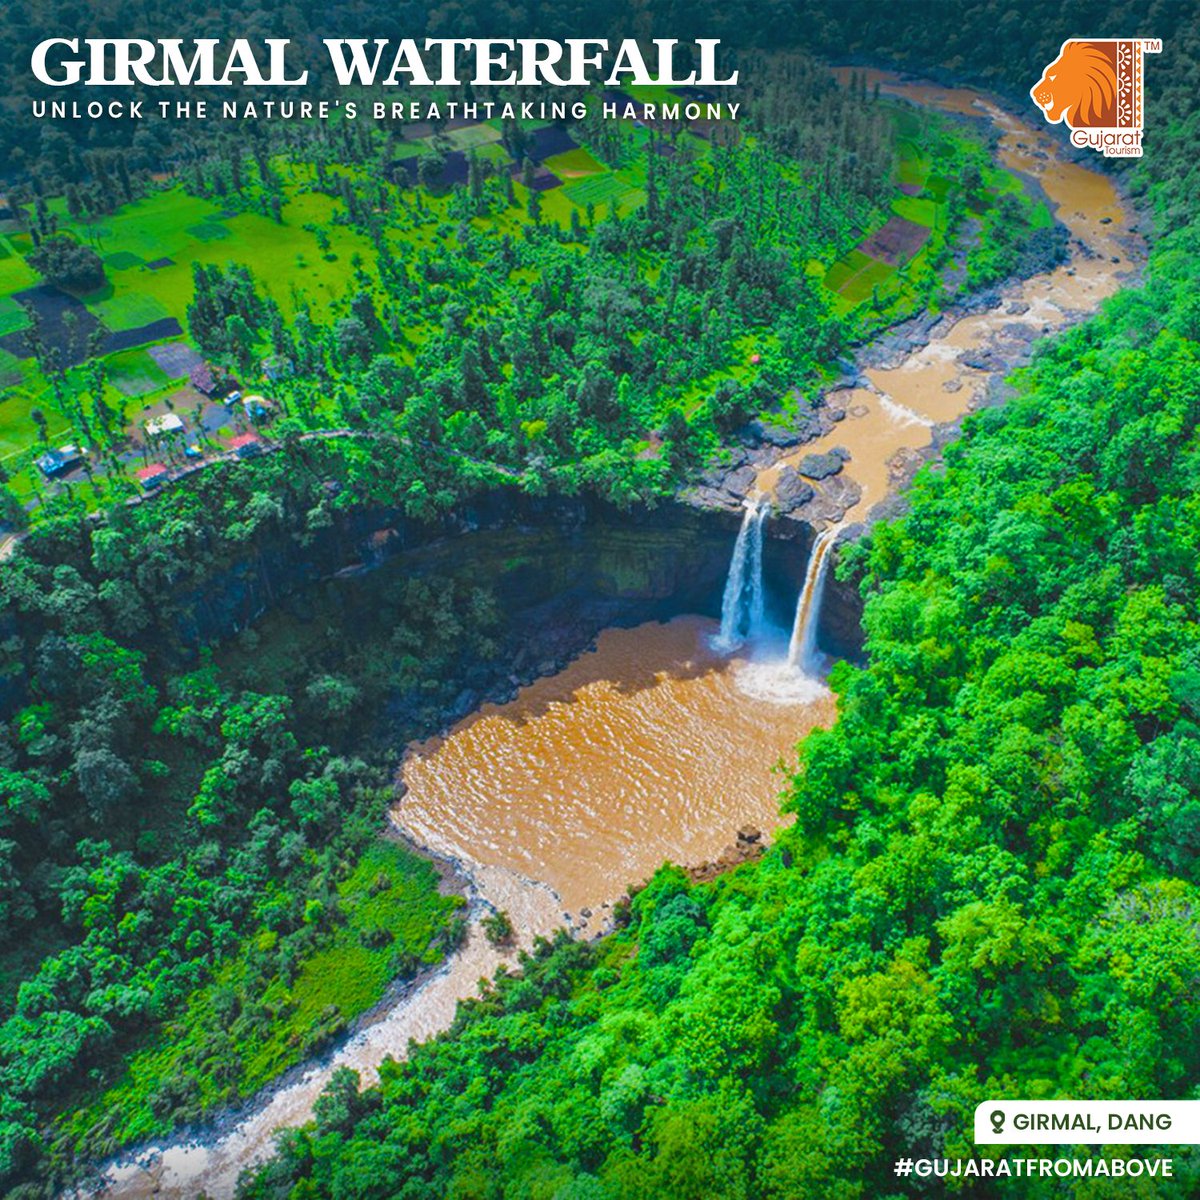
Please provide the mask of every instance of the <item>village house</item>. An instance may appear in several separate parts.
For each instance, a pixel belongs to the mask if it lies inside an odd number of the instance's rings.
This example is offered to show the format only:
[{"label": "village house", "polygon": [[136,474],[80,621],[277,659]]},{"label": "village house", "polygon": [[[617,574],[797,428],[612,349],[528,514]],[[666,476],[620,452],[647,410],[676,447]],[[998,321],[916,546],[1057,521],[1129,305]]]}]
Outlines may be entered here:
[{"label": "village house", "polygon": [[206,363],[202,363],[189,371],[189,380],[193,388],[205,396],[210,398],[221,393],[225,385],[217,377],[210,365]]},{"label": "village house", "polygon": [[156,439],[181,434],[184,429],[184,422],[176,413],[168,413],[145,421],[145,432],[149,438]]},{"label": "village house", "polygon": [[162,464],[153,464],[136,471],[136,478],[144,490],[149,491],[158,487],[169,480],[170,474],[167,468]]},{"label": "village house", "polygon": [[73,444],[68,444],[55,449],[48,450],[36,460],[38,467],[47,478],[55,478],[65,474],[83,462],[86,456],[85,450]]},{"label": "village house", "polygon": [[242,459],[252,458],[263,453],[264,449],[261,439],[251,432],[234,437],[230,443],[230,447],[237,456]]}]

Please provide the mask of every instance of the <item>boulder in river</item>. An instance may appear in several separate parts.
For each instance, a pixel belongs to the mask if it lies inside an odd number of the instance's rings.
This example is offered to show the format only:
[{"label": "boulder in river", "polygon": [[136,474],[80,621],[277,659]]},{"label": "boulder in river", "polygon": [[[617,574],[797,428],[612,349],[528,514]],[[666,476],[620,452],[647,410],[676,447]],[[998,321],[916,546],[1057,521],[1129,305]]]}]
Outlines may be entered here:
[{"label": "boulder in river", "polygon": [[837,474],[842,470],[844,463],[850,459],[849,452],[840,446],[825,453],[805,455],[798,467],[799,473],[811,479],[820,481]]},{"label": "boulder in river", "polygon": [[737,433],[743,443],[753,446],[765,445],[783,449],[798,445],[811,440],[821,434],[823,428],[821,415],[802,398],[798,397],[796,410],[791,414],[779,414],[778,418],[753,419]]}]

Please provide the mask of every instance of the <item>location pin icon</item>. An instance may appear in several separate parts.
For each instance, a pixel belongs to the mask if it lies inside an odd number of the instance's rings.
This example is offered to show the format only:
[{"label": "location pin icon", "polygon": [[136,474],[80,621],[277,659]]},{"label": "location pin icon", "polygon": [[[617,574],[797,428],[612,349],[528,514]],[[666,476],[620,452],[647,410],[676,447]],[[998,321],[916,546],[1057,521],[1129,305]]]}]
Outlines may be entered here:
[{"label": "location pin icon", "polygon": [[1005,1121],[1005,1113],[1001,1110],[995,1110],[990,1114],[990,1118],[993,1128],[994,1134],[998,1135],[1003,1132]]}]

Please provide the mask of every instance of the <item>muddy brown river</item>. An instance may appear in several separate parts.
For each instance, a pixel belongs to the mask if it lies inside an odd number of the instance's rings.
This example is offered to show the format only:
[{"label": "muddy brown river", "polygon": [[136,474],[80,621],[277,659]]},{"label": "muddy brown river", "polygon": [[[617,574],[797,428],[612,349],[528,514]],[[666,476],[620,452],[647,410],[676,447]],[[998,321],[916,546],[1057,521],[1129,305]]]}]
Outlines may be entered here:
[{"label": "muddy brown river", "polygon": [[[454,860],[468,881],[473,918],[467,943],[445,965],[367,1024],[330,1056],[293,1074],[210,1134],[129,1152],[107,1167],[108,1196],[232,1197],[238,1171],[270,1155],[273,1130],[305,1121],[335,1066],[351,1066],[370,1083],[385,1056],[403,1057],[410,1038],[425,1038],[450,1025],[457,1001],[514,954],[488,945],[477,922],[490,905],[508,910],[523,944],[567,922],[589,934],[602,926],[609,903],[667,859],[690,864],[716,857],[743,824],[777,829],[780,780],[774,764],[792,761],[797,739],[834,716],[829,694],[786,667],[787,631],[747,655],[723,656],[711,648],[716,622],[688,617],[602,634],[594,648],[557,675],[526,686],[509,704],[482,708],[436,741],[410,748],[401,770],[404,787],[392,820],[418,842]],[[931,443],[934,426],[958,420],[983,393],[992,371],[963,362],[964,355],[1001,373],[1027,356],[1029,339],[1090,313],[1141,263],[1141,244],[1129,234],[1130,217],[1109,177],[1061,157],[1062,136],[1016,119],[973,91],[905,82],[885,72],[868,72],[868,82],[933,109],[987,118],[1000,132],[1000,161],[1038,180],[1071,237],[1069,263],[1004,289],[1000,303],[987,312],[939,321],[925,347],[864,370],[863,386],[834,391],[828,401],[847,415],[827,437],[779,457],[758,474],[758,491],[769,495],[779,466],[839,445],[851,451],[846,471],[863,492],[843,523],[862,520],[903,475],[905,463]]]},{"label": "muddy brown river", "polygon": [[589,928],[598,925],[602,907],[648,876],[667,858],[688,864],[717,858],[743,824],[769,830],[779,823],[780,762],[793,760],[796,741],[815,725],[833,720],[833,702],[826,690],[790,681],[776,667],[787,646],[782,639],[755,648],[759,658],[723,656],[712,648],[717,622],[684,616],[667,623],[604,631],[593,649],[557,675],[538,680],[505,705],[487,705],[441,739],[412,748],[402,769],[406,793],[395,810],[399,824],[421,843],[461,862],[487,864],[548,885],[558,895],[566,919]]}]

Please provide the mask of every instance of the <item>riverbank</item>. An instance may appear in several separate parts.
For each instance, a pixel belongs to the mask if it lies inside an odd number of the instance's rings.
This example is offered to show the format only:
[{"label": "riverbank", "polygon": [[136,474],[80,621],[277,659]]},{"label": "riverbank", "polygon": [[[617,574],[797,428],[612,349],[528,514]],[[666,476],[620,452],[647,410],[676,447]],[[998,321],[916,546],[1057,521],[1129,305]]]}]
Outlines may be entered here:
[{"label": "riverbank", "polygon": [[1115,180],[1062,153],[1055,138],[970,89],[946,87],[880,70],[866,71],[868,85],[947,113],[987,119],[999,135],[997,158],[1051,203],[1056,220],[1068,231],[1067,260],[1050,271],[1007,283],[955,302],[943,312],[913,317],[859,351],[852,377],[829,394],[826,401],[837,416],[835,429],[798,451],[764,452],[753,487],[773,495],[802,467],[803,459],[846,450],[846,474],[858,495],[832,523],[844,526],[843,536],[901,510],[903,490],[921,466],[936,459],[947,444],[956,439],[967,416],[980,408],[1002,403],[1008,396],[1007,375],[1030,362],[1037,339],[1084,320],[1121,287],[1139,281],[1147,249]]}]

